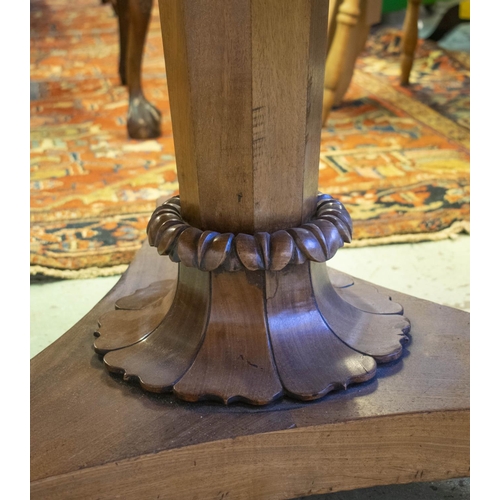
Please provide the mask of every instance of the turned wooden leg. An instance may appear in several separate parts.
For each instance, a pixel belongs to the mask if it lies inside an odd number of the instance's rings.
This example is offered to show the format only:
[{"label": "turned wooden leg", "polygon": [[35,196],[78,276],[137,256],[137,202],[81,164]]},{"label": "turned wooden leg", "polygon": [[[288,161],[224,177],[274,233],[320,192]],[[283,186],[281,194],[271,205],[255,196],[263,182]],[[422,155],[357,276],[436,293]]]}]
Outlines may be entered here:
[{"label": "turned wooden leg", "polygon": [[409,85],[409,78],[413,63],[415,51],[418,39],[418,27],[419,11],[421,0],[408,0],[407,8],[403,28],[403,33],[401,51],[401,85]]},{"label": "turned wooden leg", "polygon": [[325,124],[332,106],[337,105],[341,102],[351,79],[356,58],[364,45],[369,32],[369,25],[362,20],[364,2],[360,0],[345,0],[339,4],[340,0],[337,0],[332,14],[335,18],[330,23],[331,46],[328,52],[326,62],[323,101],[322,123]]},{"label": "turned wooden leg", "polygon": [[137,380],[147,392],[172,392],[186,401],[213,399],[227,403],[239,400],[262,406],[284,395],[308,401],[375,376],[377,364],[400,358],[409,328],[401,306],[370,287],[362,287],[329,272],[325,264],[352,236],[352,220],[342,203],[317,191],[328,1],[324,0],[295,0],[291,10],[288,0],[159,0],[180,194],[161,204],[152,215],[147,230],[149,244],[178,267],[176,282],[159,276],[157,284],[118,301],[115,310],[100,319],[94,346],[109,371]]},{"label": "turned wooden leg", "polygon": [[147,100],[144,95],[141,82],[141,72],[143,55],[146,37],[152,9],[152,0],[116,0],[115,3],[119,21],[120,45],[119,73],[122,84],[127,84],[129,92],[129,106],[127,120],[127,127],[128,135],[134,139],[149,139],[161,136],[161,112]]}]

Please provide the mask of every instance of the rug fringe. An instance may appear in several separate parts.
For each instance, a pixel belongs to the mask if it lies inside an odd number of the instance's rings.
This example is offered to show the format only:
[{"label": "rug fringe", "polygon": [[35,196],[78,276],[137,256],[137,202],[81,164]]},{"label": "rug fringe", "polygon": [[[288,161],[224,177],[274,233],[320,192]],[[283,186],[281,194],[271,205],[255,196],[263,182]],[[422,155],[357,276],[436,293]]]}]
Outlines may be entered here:
[{"label": "rug fringe", "polygon": [[[459,234],[464,232],[470,234],[470,221],[456,221],[449,227],[441,231],[432,233],[424,233],[393,235],[385,237],[356,240],[345,246],[345,248],[356,248],[389,244],[396,243],[414,243],[428,241],[436,241],[457,238]],[[87,279],[120,275],[124,273],[128,268],[128,264],[123,264],[104,268],[93,267],[77,270],[64,270],[35,265],[30,265],[30,275],[41,275],[53,278],[66,279]]]},{"label": "rug fringe", "polygon": [[429,241],[438,241],[448,239],[456,239],[460,233],[465,233],[470,234],[470,221],[456,221],[449,227],[443,230],[437,232],[429,233],[398,234],[385,237],[354,240],[344,248],[355,248],[382,245],[397,243],[415,243]]},{"label": "rug fringe", "polygon": [[38,265],[30,265],[30,275],[41,275],[52,278],[65,279],[87,279],[120,275],[124,273],[130,265],[127,264],[113,266],[100,268],[101,267],[93,267],[77,270],[65,270],[45,267]]}]

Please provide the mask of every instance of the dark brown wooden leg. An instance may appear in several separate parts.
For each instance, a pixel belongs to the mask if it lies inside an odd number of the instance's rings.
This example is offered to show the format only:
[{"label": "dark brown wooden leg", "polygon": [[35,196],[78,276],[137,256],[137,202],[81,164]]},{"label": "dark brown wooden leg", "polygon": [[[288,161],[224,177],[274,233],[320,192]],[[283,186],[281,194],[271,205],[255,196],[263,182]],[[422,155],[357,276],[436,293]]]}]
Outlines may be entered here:
[{"label": "dark brown wooden leg", "polygon": [[161,133],[161,112],[145,98],[142,87],[141,78],[142,61],[146,37],[152,9],[152,0],[116,0],[116,9],[118,13],[120,34],[120,57],[119,70],[122,83],[126,82],[129,92],[129,106],[127,120],[127,130],[130,137],[134,139],[149,139],[159,137]]},{"label": "dark brown wooden leg", "polygon": [[113,0],[112,5],[118,18],[119,32],[119,73],[121,84],[126,86],[127,82],[127,72],[126,68],[127,64],[127,50],[128,44],[129,22],[129,10],[128,8],[129,0]]}]

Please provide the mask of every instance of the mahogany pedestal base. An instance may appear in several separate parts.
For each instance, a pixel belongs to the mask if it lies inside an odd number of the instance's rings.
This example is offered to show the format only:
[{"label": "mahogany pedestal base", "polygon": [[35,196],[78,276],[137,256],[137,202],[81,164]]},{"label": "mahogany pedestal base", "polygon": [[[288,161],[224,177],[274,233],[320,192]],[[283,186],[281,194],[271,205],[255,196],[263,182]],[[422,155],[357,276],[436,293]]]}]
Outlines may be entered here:
[{"label": "mahogany pedestal base", "polygon": [[[403,316],[403,307],[371,287],[354,282],[350,277],[327,268],[326,263],[351,236],[353,223],[343,205],[327,194],[317,197],[317,211],[311,221],[297,228],[253,235],[202,231],[187,224],[182,220],[179,196],[166,201],[155,210],[148,226],[148,241],[159,253],[178,263],[177,280],[161,279],[129,296],[121,297],[115,304],[116,309],[100,318],[94,346],[111,372],[123,374],[125,380],[135,379],[146,390],[159,393],[172,392],[185,401],[217,400],[226,403],[240,401],[257,405],[268,404],[285,395],[301,400],[313,400],[352,384],[368,381],[375,376],[377,364],[396,360],[403,354],[402,343],[407,342],[410,323]],[[165,274],[173,275],[171,263]]]},{"label": "mahogany pedestal base", "polygon": [[[405,315],[411,323],[411,342],[406,346],[400,359],[380,366],[376,378],[327,395],[319,401],[301,402],[285,398],[261,408],[238,403],[227,406],[212,402],[186,403],[169,394],[153,394],[104,370],[101,356],[93,351],[93,335],[98,318],[111,311],[119,299],[162,279],[175,279],[176,266],[146,244],[117,285],[75,326],[31,361],[31,481],[32,499],[75,499],[228,498],[287,499],[299,496],[388,484],[438,480],[469,475],[469,314],[389,290],[379,290],[405,306]],[[361,287],[367,284],[355,279]]]}]

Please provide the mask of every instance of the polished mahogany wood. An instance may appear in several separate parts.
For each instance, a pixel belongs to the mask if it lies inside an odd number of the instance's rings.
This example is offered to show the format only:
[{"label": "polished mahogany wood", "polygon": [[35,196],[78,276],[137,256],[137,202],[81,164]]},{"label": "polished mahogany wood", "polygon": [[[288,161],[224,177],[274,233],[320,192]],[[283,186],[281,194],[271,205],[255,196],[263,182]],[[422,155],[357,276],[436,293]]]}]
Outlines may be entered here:
[{"label": "polished mahogany wood", "polygon": [[298,227],[283,229],[271,233],[258,231],[256,234],[203,231],[186,223],[182,216],[179,196],[167,199],[154,211],[147,228],[149,245],[156,247],[160,255],[167,255],[175,262],[180,262],[188,267],[195,267],[203,271],[225,270],[230,271],[245,269],[252,271],[263,270],[280,271],[289,265],[302,264],[308,260],[316,262],[324,262],[331,259],[342,246],[352,241],[352,219],[342,203],[329,195],[319,194],[316,199],[316,210],[310,221]]},{"label": "polished mahogany wood", "polygon": [[118,283],[93,309],[63,336],[31,360],[31,498],[57,500],[120,498],[134,500],[153,498],[233,498],[280,499],[387,484],[438,480],[469,475],[469,314],[360,281],[329,269],[331,286],[342,286],[343,293],[354,285],[379,289],[379,296],[391,296],[392,302],[405,304],[405,313],[412,323],[411,343],[407,346],[401,359],[378,368],[378,377],[356,386],[330,394],[318,402],[298,403],[286,397],[265,407],[254,407],[241,403],[225,406],[215,403],[184,403],[171,394],[158,394],[143,391],[139,384],[124,382],[120,376],[111,376],[102,369],[102,356],[92,350],[93,334],[98,318],[116,309],[114,305],[135,292],[157,286],[158,279],[177,280],[178,267],[146,244]]},{"label": "polished mahogany wood", "polygon": [[[211,273],[212,279],[211,299],[212,305],[209,321],[201,348],[193,364],[174,387],[175,394],[188,401],[198,401],[204,399],[215,399],[225,403],[241,401],[259,404],[265,404],[282,396],[283,391],[269,346],[269,341],[266,325],[265,304],[262,298],[265,276],[263,272],[240,271],[231,273]],[[247,286],[250,280],[254,286]]]},{"label": "polished mahogany wood", "polygon": [[338,338],[357,351],[373,357],[375,361],[382,363],[395,360],[401,356],[403,348],[401,343],[406,342],[410,327],[408,320],[401,316],[403,312],[402,306],[379,294],[375,290],[363,288],[357,285],[352,287],[336,289],[332,287],[328,275],[324,270],[325,265],[311,263],[311,280],[318,308],[325,321]]},{"label": "polished mahogany wood", "polygon": [[[304,400],[313,400],[354,383],[364,382],[375,376],[377,363],[392,361],[400,357],[410,326],[401,306],[369,287],[358,286],[349,281],[337,288],[331,282],[325,264],[352,236],[352,221],[342,204],[328,195],[318,195],[316,214],[310,222],[296,228],[252,235],[202,231],[187,224],[182,218],[179,196],[166,200],[155,211],[148,226],[149,245],[156,247],[159,254],[179,263],[179,281],[169,288],[159,282],[117,302],[116,309],[99,319],[98,338],[94,344],[97,353],[104,354],[104,363],[111,372],[123,374],[125,380],[138,379],[143,388],[155,392],[174,392],[179,398],[189,401],[212,399],[226,403],[242,401],[258,405],[268,404],[285,394]],[[184,294],[187,276],[205,283],[196,296]],[[141,306],[124,311],[124,304],[133,303],[134,296]]]},{"label": "polished mahogany wood", "polygon": [[[171,307],[176,291],[176,282],[170,279],[164,289],[164,293],[158,300],[156,288],[147,289],[146,292],[152,302],[147,301],[147,307],[141,307],[140,305],[144,298],[138,303],[134,303],[134,299],[139,299],[139,292],[124,298],[116,304],[116,310],[108,313],[99,319],[99,326],[95,334],[98,338],[94,343],[95,351],[102,354],[115,349],[132,345],[144,339],[157,328]],[[122,304],[127,302],[131,302],[130,311]]]},{"label": "polished mahogany wood", "polygon": [[[154,392],[162,392],[169,391],[191,366],[200,348],[204,335],[209,313],[210,295],[210,275],[199,270],[180,266],[175,296],[170,307],[157,327],[150,335],[144,335],[142,341],[128,347],[125,342],[104,356],[106,366],[110,372],[121,373],[128,381],[132,378],[138,379],[144,389]],[[109,337],[117,342],[123,339],[123,330],[109,331]],[[102,318],[99,323],[105,324]]]},{"label": "polished mahogany wood", "polygon": [[369,380],[375,375],[377,365],[374,359],[350,348],[336,335],[332,335],[332,331],[317,308],[315,292],[311,283],[309,263],[299,266],[294,266],[281,273],[267,273],[267,299],[269,334],[277,368],[284,387],[287,393],[299,399],[308,400],[316,399],[335,389],[345,389],[348,385]]}]

